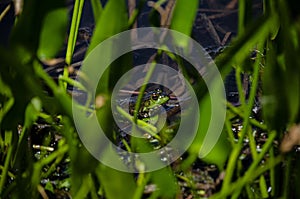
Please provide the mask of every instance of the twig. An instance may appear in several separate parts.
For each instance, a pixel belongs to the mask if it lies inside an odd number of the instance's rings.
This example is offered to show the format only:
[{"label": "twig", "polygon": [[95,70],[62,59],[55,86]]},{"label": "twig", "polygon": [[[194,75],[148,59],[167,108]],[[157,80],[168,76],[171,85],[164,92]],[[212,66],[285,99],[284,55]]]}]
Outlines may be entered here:
[{"label": "twig", "polygon": [[11,4],[9,4],[0,15],[0,23],[2,20],[8,12],[11,6]]},{"label": "twig", "polygon": [[219,36],[213,24],[209,18],[208,18],[206,14],[200,14],[203,19],[206,23],[206,28],[207,30],[210,34],[212,38],[213,38],[217,45],[221,45],[221,41]]},{"label": "twig", "polygon": [[225,9],[212,9],[200,8],[202,9],[198,9],[198,11],[203,12],[209,12],[224,13],[228,13],[237,12],[237,9],[233,10]]},{"label": "twig", "polygon": [[227,9],[232,9],[237,5],[238,1],[239,0],[232,0],[224,7]]},{"label": "twig", "polygon": [[172,15],[174,8],[175,1],[173,0],[169,0],[167,5],[165,9],[161,7],[161,5],[155,2],[151,1],[148,2],[148,6],[151,7],[152,7],[158,11],[161,16],[161,20],[160,23],[161,27],[164,27],[169,28],[171,23]]},{"label": "twig", "polygon": [[228,40],[231,34],[231,32],[227,32],[223,38],[223,39],[221,43],[222,46],[224,46]]}]

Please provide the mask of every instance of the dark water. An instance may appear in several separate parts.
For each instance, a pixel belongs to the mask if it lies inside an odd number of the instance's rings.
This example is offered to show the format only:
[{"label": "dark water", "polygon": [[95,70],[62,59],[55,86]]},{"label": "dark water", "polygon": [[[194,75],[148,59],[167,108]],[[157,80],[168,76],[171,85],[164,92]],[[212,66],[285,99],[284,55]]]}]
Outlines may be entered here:
[{"label": "dark water", "polygon": [[9,37],[11,30],[13,26],[15,17],[14,16],[14,11],[13,4],[11,1],[5,0],[4,1],[2,0],[0,3],[0,13],[2,13],[9,5],[11,6],[7,13],[4,17],[0,22],[0,46],[6,46],[8,45]]}]

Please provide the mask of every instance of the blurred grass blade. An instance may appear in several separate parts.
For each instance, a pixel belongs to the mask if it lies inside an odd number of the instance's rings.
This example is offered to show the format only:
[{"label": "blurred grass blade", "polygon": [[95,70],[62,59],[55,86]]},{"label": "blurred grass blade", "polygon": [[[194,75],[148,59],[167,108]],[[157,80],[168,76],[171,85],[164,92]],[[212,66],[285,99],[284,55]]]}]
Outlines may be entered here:
[{"label": "blurred grass blade", "polygon": [[[208,129],[211,122],[211,116],[212,114],[210,96],[206,95],[201,101],[199,105],[200,115],[199,125],[196,137],[190,149],[191,153],[197,154],[198,157],[198,155],[200,150],[204,145],[203,141],[210,141],[205,139],[207,135]],[[223,130],[219,138],[214,138],[218,140],[212,149],[203,159],[206,162],[215,164],[219,167],[220,171],[224,169],[224,165],[226,161],[231,150],[231,146],[230,143],[227,138],[226,134]],[[210,145],[207,142],[205,146]],[[201,117],[201,116],[205,116],[206,117]]]},{"label": "blurred grass blade", "polygon": [[[11,38],[11,43],[15,46],[21,46],[26,49],[26,53],[32,54],[28,56],[31,56],[35,55],[39,45],[39,40],[44,20],[48,13],[54,10],[66,7],[64,1],[58,0],[46,0],[42,1],[36,0],[27,0],[29,1],[24,1],[24,5],[22,14],[18,20],[17,24],[13,30]],[[24,55],[20,55],[20,57],[24,58]]]},{"label": "blurred grass blade", "polygon": [[[191,35],[192,27],[193,27],[193,23],[197,13],[199,0],[187,0],[189,1],[183,0],[176,0],[175,7],[173,13],[171,25],[171,29],[178,31],[189,36]],[[182,39],[184,38],[178,39],[175,38],[175,42],[176,42],[178,46],[185,48],[188,44],[188,40]]]},{"label": "blurred grass blade", "polygon": [[[288,17],[289,11],[285,3],[282,2],[279,4],[281,8],[279,15],[284,17],[278,19],[280,23],[280,29],[276,35],[276,37],[269,41],[268,46],[269,50],[267,52],[266,65],[263,77],[263,86],[264,94],[263,98],[264,106],[264,117],[270,129],[284,130],[288,124],[299,122],[300,110],[300,61],[294,58],[300,54],[299,41],[299,31],[293,22]],[[277,79],[274,81],[274,76]]]},{"label": "blurred grass blade", "polygon": [[156,191],[152,194],[156,196],[155,198],[175,198],[177,193],[178,189],[177,181],[170,167],[166,167],[159,170],[155,171],[151,173],[151,179],[153,182],[157,187]]},{"label": "blurred grass blade", "polygon": [[38,52],[38,57],[42,60],[46,59],[53,58],[56,54],[61,48],[65,39],[66,35],[67,21],[68,19],[67,14],[67,10],[66,8],[62,8],[60,9],[54,10],[50,12],[46,15],[44,19],[40,36],[39,48],[37,54]]},{"label": "blurred grass blade", "polygon": [[13,105],[14,104],[14,100],[10,87],[4,83],[0,75],[0,91],[1,97],[0,102],[1,106],[0,111],[0,129],[1,127],[2,120],[5,115]]},{"label": "blurred grass blade", "polygon": [[252,13],[252,0],[239,0],[238,4],[239,8],[238,11],[238,34],[244,34],[245,28],[251,22],[252,18],[251,11]]},{"label": "blurred grass blade", "polygon": [[109,0],[103,10],[100,18],[96,25],[92,39],[88,51],[88,53],[92,50],[99,44],[106,39],[112,36],[125,30],[126,30],[128,23],[128,19],[127,10],[126,6],[125,1],[113,0]]},{"label": "blurred grass blade", "polygon": [[104,189],[105,195],[107,199],[115,199],[122,198],[126,199],[133,198],[134,192],[134,191],[136,187],[133,176],[132,174],[119,171],[103,165],[102,165],[96,170],[96,174],[102,185]]},{"label": "blurred grass blade", "polygon": [[[12,106],[4,116],[3,118],[3,122],[1,126],[3,129],[7,129],[14,130],[18,124],[23,124],[24,118],[24,113],[27,105],[34,96],[41,96],[42,99],[44,95],[41,87],[40,80],[33,74],[35,74],[33,70],[29,64],[22,64],[18,57],[14,53],[14,51],[5,51],[2,49],[0,49],[1,59],[2,64],[0,68],[0,73],[2,81],[8,86],[9,86],[14,99],[14,103]],[[22,82],[21,84],[17,84],[16,82]]]},{"label": "blurred grass blade", "polygon": [[[264,107],[263,111],[264,119],[266,123],[270,129],[276,129],[278,130],[283,129],[288,119],[287,110],[284,104],[287,104],[286,99],[284,94],[285,90],[284,72],[282,68],[278,62],[284,63],[281,61],[283,57],[278,55],[275,41],[269,41],[268,46],[269,50],[267,51],[266,58],[266,64],[263,75],[263,107]],[[276,81],[274,81],[274,77],[276,77]]]},{"label": "blurred grass blade", "polygon": [[94,18],[96,25],[100,17],[103,10],[103,8],[99,0],[90,0],[91,2],[92,7],[93,11]]},{"label": "blurred grass blade", "polygon": [[13,153],[13,147],[14,149],[12,142],[12,132],[10,131],[5,131],[5,136],[7,147],[8,147],[4,163],[4,166],[1,173],[0,184],[0,196],[1,196],[5,187],[5,184],[9,170],[9,167]]},{"label": "blurred grass blade", "polygon": [[[125,30],[128,25],[128,19],[126,6],[125,1],[111,0],[107,2],[107,3],[103,10],[100,18],[96,25],[87,54],[93,50],[96,46],[106,39]],[[104,72],[99,82],[102,82],[98,86],[97,93],[109,93],[110,81],[119,77],[118,74],[124,70],[124,68],[120,69],[120,63],[118,63],[115,69],[115,73],[110,72],[110,68]],[[110,52],[111,53],[116,53],[118,50],[115,45],[111,44],[109,48],[104,52],[111,56]],[[130,66],[128,61],[125,65]],[[104,65],[99,67],[105,67]],[[109,75],[113,73],[115,75]]]}]

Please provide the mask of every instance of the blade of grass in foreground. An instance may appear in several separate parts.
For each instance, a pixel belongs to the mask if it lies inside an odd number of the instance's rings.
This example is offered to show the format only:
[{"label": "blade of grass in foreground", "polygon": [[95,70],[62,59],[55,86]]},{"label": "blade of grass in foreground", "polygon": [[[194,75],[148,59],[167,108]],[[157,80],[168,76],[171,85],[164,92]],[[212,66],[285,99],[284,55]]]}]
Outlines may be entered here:
[{"label": "blade of grass in foreground", "polygon": [[67,49],[66,54],[66,64],[69,65],[70,65],[72,61],[72,57],[74,50],[77,37],[78,29],[79,29],[79,25],[82,13],[83,6],[84,4],[84,0],[75,0],[75,4],[74,5],[72,18],[71,22],[70,33],[69,33]]},{"label": "blade of grass in foreground", "polygon": [[96,0],[91,0],[91,3],[93,11],[94,19],[95,23],[97,23],[100,17],[103,10],[103,8],[100,1]]},{"label": "blade of grass in foreground", "polygon": [[[91,41],[87,54],[88,54],[103,41],[127,29],[128,21],[127,11],[125,1],[113,0],[109,0],[101,13],[101,17],[97,19],[97,23]],[[123,172],[113,169],[101,164],[99,164],[96,168],[95,172],[103,190],[105,197],[109,199],[124,198],[132,198],[136,187],[133,176],[132,174]],[[132,66],[123,60],[123,62],[111,66],[105,71],[100,80],[96,89],[96,98],[101,96],[105,99],[106,103],[100,108],[96,112],[98,120],[101,125],[101,127],[108,137],[112,137],[113,131],[112,127],[113,123],[112,112],[110,106],[111,89],[110,85],[115,83],[114,76],[116,76],[125,68],[120,68],[120,66],[125,66],[130,67]],[[110,46],[106,51],[109,56],[114,54],[117,50],[115,46]],[[103,152],[103,158],[109,158],[105,152]],[[111,70],[116,70],[116,72],[112,77]],[[107,66],[99,66],[103,68]],[[117,180],[111,180],[113,179],[119,179]],[[122,164],[121,160],[119,163]]]},{"label": "blade of grass in foreground", "polygon": [[[192,35],[191,34],[192,29],[194,20],[197,14],[198,7],[199,1],[197,0],[188,0],[190,1],[182,0],[176,0],[175,7],[173,13],[171,25],[171,29],[175,30],[187,35],[188,36]],[[188,44],[188,40],[184,40],[183,38],[179,39],[174,38],[175,43],[180,47],[186,48]]]}]

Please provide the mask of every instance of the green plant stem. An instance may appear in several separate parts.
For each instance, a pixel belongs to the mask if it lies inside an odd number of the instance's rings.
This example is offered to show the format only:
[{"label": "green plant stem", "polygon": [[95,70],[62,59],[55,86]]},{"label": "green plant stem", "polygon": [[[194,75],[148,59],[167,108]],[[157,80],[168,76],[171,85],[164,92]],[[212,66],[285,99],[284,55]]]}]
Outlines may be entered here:
[{"label": "green plant stem", "polygon": [[238,34],[240,35],[244,33],[245,26],[244,22],[245,24],[246,10],[246,0],[239,0],[238,3],[238,7],[239,5],[238,10]]},{"label": "green plant stem", "polygon": [[[254,137],[252,132],[253,132],[251,127],[249,127],[248,134],[250,150],[254,161],[255,160],[258,158],[257,148],[257,144]],[[269,195],[268,194],[266,186],[266,182],[264,176],[260,176],[259,183],[259,185],[263,198],[265,198]],[[238,194],[236,194],[236,198],[238,198]]]},{"label": "green plant stem", "polygon": [[266,182],[265,177],[264,175],[261,175],[259,181],[261,196],[264,198],[268,198],[269,195],[267,190],[267,186]]},{"label": "green plant stem", "polygon": [[248,198],[251,199],[255,199],[253,191],[251,189],[250,185],[246,185],[245,188],[246,186],[247,196]]},{"label": "green plant stem", "polygon": [[[246,109],[243,119],[243,128],[239,139],[238,142],[233,149],[231,156],[230,156],[222,188],[221,192],[226,190],[230,188],[230,183],[236,166],[236,162],[240,154],[243,145],[243,141],[248,128],[250,117],[256,94],[257,87],[259,78],[259,71],[261,60],[261,54],[257,53],[258,57],[256,59],[254,66],[253,78],[252,87],[250,91],[250,94],[247,106],[243,108]],[[261,44],[260,44],[259,48],[258,48],[260,53],[263,45]]]},{"label": "green plant stem", "polygon": [[146,0],[140,0],[139,2],[138,0],[138,5],[134,7],[137,7],[134,9],[133,10],[129,17],[128,23],[128,27],[131,28],[136,28],[135,24],[136,24],[138,16],[140,15],[141,11],[145,5]]},{"label": "green plant stem", "polygon": [[70,78],[71,77],[65,77],[61,75],[57,78],[59,78],[59,80],[67,83],[70,85],[73,85],[71,86],[76,87],[83,91],[87,92],[87,89],[79,82]]},{"label": "green plant stem", "polygon": [[257,167],[257,166],[263,158],[270,147],[271,147],[276,136],[276,132],[274,130],[272,133],[271,131],[269,138],[265,144],[261,152],[258,156],[258,158],[252,163],[247,171],[244,176],[240,178],[235,182],[225,189],[221,188],[223,189],[218,193],[212,196],[210,199],[223,199],[233,193],[239,193],[246,184],[253,181],[255,179],[267,171],[271,169],[283,160],[283,156],[281,155],[277,156],[274,160],[270,161],[268,161],[262,166],[258,168]]},{"label": "green plant stem", "polygon": [[291,170],[292,156],[289,154],[287,157],[287,158],[284,174],[283,191],[283,196],[280,198],[284,199],[288,199],[290,198],[289,195],[290,186]]},{"label": "green plant stem", "polygon": [[3,104],[0,110],[0,126],[1,124],[1,120],[2,122],[3,118],[5,115],[10,109],[13,105],[15,100],[13,99],[15,98],[11,97],[11,95],[7,97],[9,97],[9,100],[5,103]]},{"label": "green plant stem", "polygon": [[57,165],[63,160],[64,156],[63,154],[59,156],[57,156],[57,159],[56,157],[55,161],[50,167],[47,172],[43,175],[40,176],[47,178],[45,177],[47,177],[54,171],[55,171]]},{"label": "green plant stem", "polygon": [[257,146],[255,139],[252,133],[252,128],[250,127],[248,131],[249,144],[251,153],[254,160],[255,159],[256,159],[258,155],[256,148]]},{"label": "green plant stem", "polygon": [[[16,177],[12,172],[8,171],[8,176],[12,178],[16,178]],[[0,170],[4,170],[4,168],[1,164],[0,166]]]},{"label": "green plant stem", "polygon": [[176,177],[184,181],[188,184],[191,184],[191,182],[189,178],[188,177],[177,174],[176,173]]},{"label": "green plant stem", "polygon": [[45,165],[49,164],[57,158],[57,157],[62,156],[67,152],[69,148],[66,144],[59,148],[48,156],[46,158],[42,159],[38,162],[34,164],[34,167],[32,177],[31,179],[32,183],[33,186],[37,186],[39,184],[40,176],[41,176],[40,174],[42,169]]},{"label": "green plant stem", "polygon": [[57,86],[53,79],[44,71],[41,65],[37,62],[36,62],[34,66],[35,72],[37,75],[39,77],[44,80],[45,83],[51,90],[56,99],[60,102],[66,115],[67,115],[71,118],[73,117],[72,106],[72,102],[68,95],[66,93],[61,87]]},{"label": "green plant stem", "polygon": [[227,132],[227,136],[228,134],[229,140],[230,142],[232,147],[234,148],[235,143],[235,139],[234,134],[232,130],[232,126],[231,123],[227,117],[226,117],[225,121],[225,125]]},{"label": "green plant stem", "polygon": [[[246,178],[251,178],[251,177],[256,171],[257,167],[261,161],[265,156],[269,149],[272,145],[277,133],[275,132],[277,131],[271,131],[269,137],[267,141],[264,145],[261,152],[257,157],[252,163],[249,168],[246,172],[244,176]],[[238,196],[242,189],[242,187],[241,186],[238,190],[237,188],[234,193]]]},{"label": "green plant stem", "polygon": [[59,78],[59,83],[63,85],[59,85],[62,87],[66,86],[61,83],[64,82],[74,87],[76,87],[81,90],[87,93],[87,97],[86,102],[84,106],[78,105],[79,108],[87,111],[88,112],[92,112],[92,109],[89,109],[89,104],[90,106],[92,97],[90,93],[89,91],[88,93],[88,90],[83,84],[78,81],[74,80],[67,76],[64,76],[60,75]]},{"label": "green plant stem", "polygon": [[[276,176],[275,172],[275,168],[271,168],[270,171],[270,184],[272,188],[271,193],[271,197],[274,197],[275,195],[276,182],[275,180]],[[274,158],[275,160],[274,153],[274,148],[272,145],[269,151],[269,156],[270,156],[269,160],[271,164],[274,164]]]},{"label": "green plant stem", "polygon": [[92,179],[89,173],[88,175],[84,175],[83,180],[83,182],[86,182],[86,185],[85,186],[81,186],[79,190],[77,191],[75,196],[72,198],[77,199],[79,199],[86,198],[92,184]]},{"label": "green plant stem", "polygon": [[96,0],[91,0],[91,2],[94,18],[95,24],[97,24],[97,22],[99,19],[101,15],[103,9],[102,7],[102,3],[101,5],[100,1]]},{"label": "green plant stem", "polygon": [[[261,129],[262,130],[266,131],[267,130],[267,126],[265,124],[261,123],[255,119],[251,118],[250,117],[249,121],[251,124]],[[234,107],[231,103],[227,103],[227,106],[230,110],[231,111],[236,114],[242,118],[244,118],[244,114],[238,109],[240,108]]]},{"label": "green plant stem", "polygon": [[[64,67],[63,76],[63,77],[67,78],[69,75],[69,73],[67,66],[69,66],[70,64],[71,66],[73,54],[75,47],[77,36],[78,31],[84,3],[84,0],[75,0],[75,5],[74,5],[72,18],[69,36],[68,41],[67,49],[66,53],[66,57],[65,61],[67,65]],[[67,87],[67,83],[63,83],[63,87],[66,91]]]},{"label": "green plant stem", "polygon": [[142,172],[140,172],[137,181],[137,187],[134,194],[133,199],[138,199],[142,198],[143,193],[146,185],[150,178],[150,174],[149,174]]},{"label": "green plant stem", "polygon": [[97,194],[96,187],[97,187],[92,177],[92,175],[88,175],[90,176],[89,180],[90,178],[90,185],[91,183],[90,187],[90,191],[91,199],[98,199],[99,198]]},{"label": "green plant stem", "polygon": [[[137,119],[136,124],[142,129],[148,133],[152,136],[160,141],[161,141],[161,138],[156,134],[157,132],[157,128],[154,126],[142,120]],[[130,121],[133,122],[133,117],[121,108],[122,107],[117,106],[117,111],[123,116]],[[133,126],[134,128],[134,125]]]},{"label": "green plant stem", "polygon": [[122,143],[123,143],[127,151],[131,153],[132,151],[128,143],[125,139],[122,139]]},{"label": "green plant stem", "polygon": [[72,61],[72,57],[74,50],[77,37],[77,33],[79,28],[80,21],[82,13],[82,9],[84,4],[84,0],[75,0],[75,4],[74,5],[72,18],[70,30],[68,41],[67,49],[66,54],[66,64],[69,65],[70,65]]},{"label": "green plant stem", "polygon": [[[6,182],[6,178],[8,174],[9,163],[10,163],[12,156],[13,146],[11,144],[11,140],[9,140],[8,151],[7,150],[7,155],[5,159],[4,166],[2,170],[0,182],[0,197],[3,192],[5,183]],[[13,132],[9,132],[7,133],[11,133]]]},{"label": "green plant stem", "polygon": [[153,58],[153,62],[152,60],[149,66],[149,69],[147,73],[142,86],[139,91],[139,93],[136,104],[135,105],[134,117],[133,119],[136,124],[137,122],[138,111],[141,105],[143,96],[146,89],[146,86],[150,79],[152,74],[153,74],[154,70],[156,66],[156,61],[154,59],[156,54],[151,58]]},{"label": "green plant stem", "polygon": [[249,174],[251,175],[251,172],[253,172],[257,166],[264,157],[268,151],[268,150],[271,146],[272,145],[277,133],[275,132],[277,131],[273,131],[271,132],[270,133],[268,139],[264,145],[261,151],[255,160],[253,161],[248,170],[246,173],[246,175]]}]

